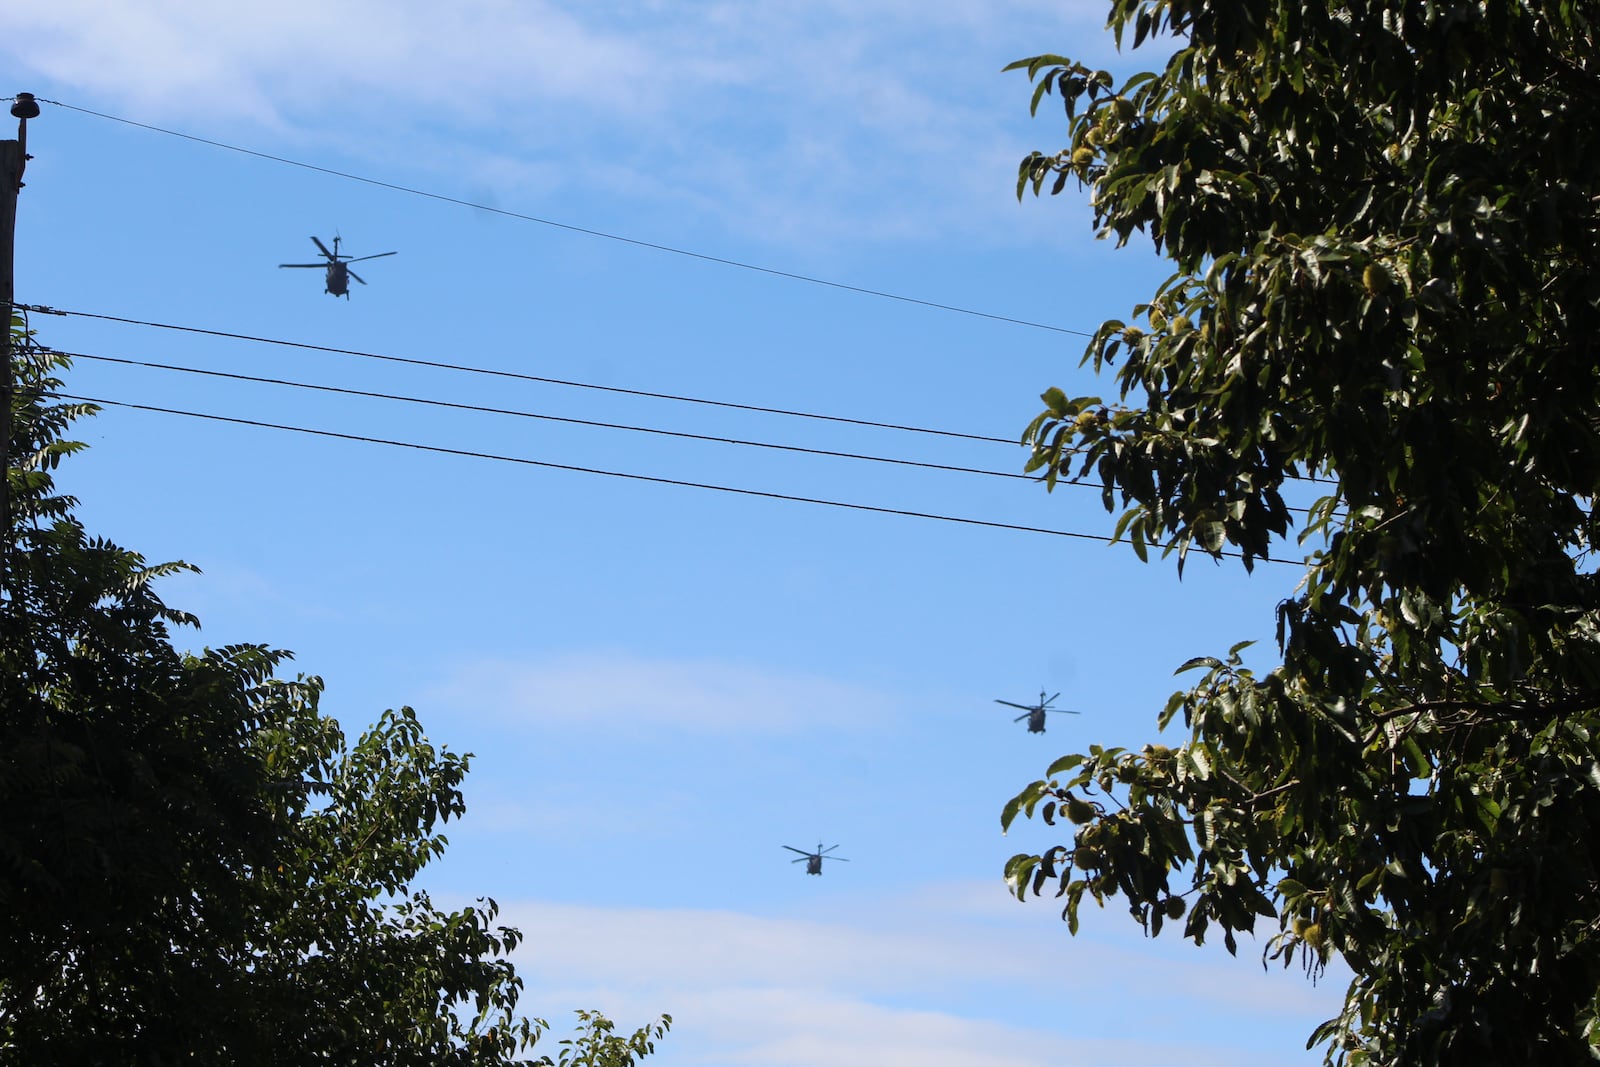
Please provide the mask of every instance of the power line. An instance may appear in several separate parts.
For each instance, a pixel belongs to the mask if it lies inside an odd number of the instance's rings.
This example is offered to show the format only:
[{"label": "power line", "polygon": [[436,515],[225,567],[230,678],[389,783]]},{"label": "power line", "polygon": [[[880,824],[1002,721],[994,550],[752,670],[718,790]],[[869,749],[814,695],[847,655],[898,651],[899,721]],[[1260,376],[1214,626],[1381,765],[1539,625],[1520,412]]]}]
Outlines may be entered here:
[{"label": "power line", "polygon": [[394,191],[470,208],[575,233],[794,281],[1005,323],[1070,335],[1093,337],[1092,333],[839,282],[690,250],[522,213],[421,189],[359,175],[140,122],[57,101],[40,98],[38,101],[99,118],[282,164]]},{"label": "power line", "polygon": [[[565,380],[508,371],[368,352],[189,326],[153,322],[112,315],[17,304],[18,311],[80,317],[368,359],[656,399],[951,438],[1017,446],[1020,442],[1005,438],[685,396]],[[472,405],[267,378],[89,354],[63,352],[66,356],[248,381],[478,411],[715,442],[1007,478],[1038,480],[1035,476],[928,462],[704,435]],[[1062,477],[1056,484],[1104,489],[1104,484],[1079,477]],[[1337,484],[1329,479],[1306,475],[1289,478],[1311,484]],[[1288,509],[1309,514],[1309,508]]]},{"label": "power line", "polygon": [[494,407],[291,380],[93,354],[50,349],[55,355],[135,367],[171,371],[239,381],[431,406],[449,409],[501,415],[598,428],[628,431],[690,440],[759,448],[936,470],[1034,482],[1040,480],[1031,475],[915,460],[742,439]]},{"label": "power line", "polygon": [[58,309],[39,305],[26,305],[25,310],[37,313],[93,319],[326,353],[560,386],[767,414],[999,444],[1018,447],[1021,442],[1012,439],[809,412],[798,411],[560,379],[510,371],[420,359],[257,336],[205,328],[147,321],[105,314]]},{"label": "power line", "polygon": [[[759,273],[956,313],[1087,338],[1097,336],[1091,332],[1050,325],[808,276],[552,220],[338,170],[132,120],[59,101],[38,98],[40,102],[138,128],[316,172],[564,230]],[[436,368],[499,376],[548,384],[825,421],[1013,445],[1010,439],[689,397],[580,382],[275,339],[84,312],[67,311],[32,305],[28,310],[132,324]],[[1292,478],[1316,484],[1334,484],[1331,480],[1312,476]],[[1078,479],[1068,479],[1064,484],[1087,484]],[[1002,472],[970,471],[1012,477]],[[927,466],[914,461],[885,460]]]},{"label": "power line", "polygon": [[[147,369],[162,370],[257,384],[263,384],[487,414],[501,415],[596,428],[634,432],[690,440],[869,462],[1038,483],[1044,480],[1039,476],[1025,473],[1000,471],[934,462],[727,437],[587,419],[329,385],[79,352],[69,352],[51,348],[48,352],[71,359],[81,359]],[[1104,483],[1081,477],[1058,477],[1057,485],[1104,490]],[[1310,514],[1310,508],[1288,507],[1291,512]]]},{"label": "power line", "polygon": [[[707,399],[566,380],[488,368],[411,358],[188,326],[154,322],[104,314],[18,304],[19,311],[93,319],[384,361],[655,399],[982,442],[1018,446],[1020,442],[1006,438]],[[1039,481],[1033,475],[822,449],[674,431],[382,393],[82,353],[61,352],[70,357],[315,390],[598,427],[731,444],[996,477]],[[1077,477],[1062,477],[1056,484],[1104,489],[1104,484]],[[1301,475],[1290,480],[1319,484],[1334,484],[1328,479]],[[1288,510],[1309,513],[1309,508],[1292,508]]]},{"label": "power line", "polygon": [[[1102,535],[856,503],[611,470],[499,454],[297,426],[243,418],[57,392],[42,394],[57,399],[200,419],[216,422],[298,433],[327,438],[396,447],[437,454],[479,459],[670,486],[701,489],[738,495],[952,523],[987,528],[1040,534],[1110,544]],[[1294,560],[1260,557],[1265,562],[1297,565]],[[1239,552],[1223,552],[1224,557],[1243,558]],[[1151,546],[1165,550],[1168,546]]]},{"label": "power line", "polygon": [[[1019,447],[1024,443],[1015,439],[810,412],[799,411],[545,377],[516,372],[320,345],[190,326],[155,322],[105,314],[54,308],[49,306],[15,304],[16,309],[26,312],[93,319],[320,352],[581,389],[835,423]],[[1337,480],[1318,476],[1290,474],[1287,480],[1317,485],[1337,485]],[[1058,484],[1094,484],[1075,479],[1062,479]]]},{"label": "power line", "polygon": [[656,476],[586,467],[549,461],[304,427],[144,404],[56,392],[44,394],[57,399],[202,419],[217,422],[312,435],[328,438],[404,448],[444,455],[480,459],[657,484],[708,490],[733,494],[984,527],[1042,534],[1107,543],[1105,536],[1084,533],[832,500]]}]

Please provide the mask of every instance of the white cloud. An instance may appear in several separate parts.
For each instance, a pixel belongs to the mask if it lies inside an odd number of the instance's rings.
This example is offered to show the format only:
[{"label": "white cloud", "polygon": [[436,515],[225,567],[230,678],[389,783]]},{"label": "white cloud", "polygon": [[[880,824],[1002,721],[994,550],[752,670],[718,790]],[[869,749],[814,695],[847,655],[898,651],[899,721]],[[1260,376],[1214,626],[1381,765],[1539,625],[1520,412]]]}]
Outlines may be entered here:
[{"label": "white cloud", "polygon": [[1027,235],[1032,230],[1007,201],[1020,147],[994,135],[997,128],[1024,122],[1026,91],[1019,76],[998,72],[1018,52],[1073,46],[1103,48],[1100,3],[946,2],[578,4],[536,0],[466,0],[445,4],[415,0],[281,0],[218,4],[181,0],[110,6],[98,0],[57,0],[7,11],[8,39],[0,48],[15,71],[35,72],[77,93],[69,102],[159,124],[199,124],[199,133],[258,142],[238,125],[253,124],[290,143],[272,147],[322,159],[334,151],[369,160],[385,174],[402,165],[433,170],[454,188],[491,189],[525,209],[556,180],[572,191],[671,205],[760,241],[821,247],[840,240],[922,239],[946,233]]},{"label": "white cloud", "polygon": [[1072,940],[1063,926],[1052,926],[1053,909],[1018,905],[995,883],[948,884],[882,896],[850,894],[829,898],[828,913],[804,917],[774,917],[722,910],[647,908],[602,908],[570,904],[522,903],[507,912],[539,950],[528,973],[601,986],[626,973],[629,984],[850,990],[865,994],[947,990],[956,985],[1011,982],[1020,963],[1054,939],[1074,971],[1097,974],[1108,987],[1133,987],[1148,968],[1160,967],[1165,987],[1197,1001],[1235,1008],[1305,1011],[1328,999],[1294,974],[1263,973],[1252,945],[1243,942],[1239,958],[1228,957],[1220,946],[1199,950],[1174,938],[1146,939],[1123,916],[1111,915],[1103,923],[1086,914],[1086,933]]},{"label": "white cloud", "polygon": [[985,962],[976,945],[927,938],[926,931],[864,929],[855,925],[697,909],[593,908],[580,905],[522,904],[508,910],[508,917],[539,947],[538,958],[527,960],[531,974],[567,982],[608,984],[624,973],[631,984],[721,988],[766,987],[843,988],[882,993],[946,983],[956,977],[998,979],[1005,973],[998,961]]},{"label": "white cloud", "polygon": [[978,1062],[990,1067],[1030,1067],[1059,1060],[1059,1042],[1051,1035],[956,1016],[943,1012],[894,1009],[862,1001],[790,989],[726,991],[690,998],[680,1011],[686,1027],[695,1026],[714,1036],[705,1054],[694,1057],[702,1062],[790,1067],[871,1065],[875,1067],[963,1067]]},{"label": "white cloud", "polygon": [[[613,908],[525,901],[508,906],[503,917],[528,937],[516,960],[532,1005],[597,1006],[630,1027],[663,1010],[674,1013],[678,1027],[662,1046],[661,1063],[731,1063],[777,1067],[984,1064],[1088,1063],[1110,1058],[1122,1065],[1290,1063],[1290,1055],[1261,1056],[1258,1030],[1277,1028],[1286,1034],[1278,1052],[1293,1054],[1311,1025],[1332,1011],[1334,988],[1313,989],[1293,975],[1263,975],[1258,964],[1178,945],[1170,953],[1122,927],[1115,936],[1069,939],[1042,914],[1007,901],[995,886],[943,885],[904,895],[831,897],[831,917],[770,917],[724,910]],[[965,1003],[1003,1004],[1018,1001],[1014,1019],[967,1014]],[[1196,1026],[1175,1019],[1208,1017],[1206,1040],[1195,1041]]]},{"label": "white cloud", "polygon": [[[535,990],[534,995],[544,1002],[600,1005],[622,1028],[632,1029],[659,1014],[664,1004],[651,996],[670,995],[675,1026],[647,1062],[653,1067],[726,1064],[738,1067],[961,1067],[979,1062],[988,1067],[1036,1067],[1041,1063],[1063,1062],[1060,1035],[934,1011],[896,1008],[804,989],[675,990],[670,993],[621,996],[591,989]],[[1172,1058],[1143,1060],[1123,1057],[1116,1060],[1127,1067],[1171,1063]],[[554,1014],[552,1035],[559,1038],[567,1021]]]},{"label": "white cloud", "polygon": [[421,703],[514,726],[602,725],[625,721],[631,730],[656,728],[682,732],[791,733],[818,728],[831,729],[883,725],[892,720],[894,709],[889,698],[871,690],[817,676],[711,661],[650,659],[619,651],[574,653],[523,662],[493,659],[476,661],[458,667],[447,680],[426,693]]},{"label": "white cloud", "polygon": [[17,57],[45,75],[178,118],[194,116],[276,121],[290,109],[365,110],[380,100],[390,107],[428,103],[469,118],[473,110],[538,98],[578,98],[612,107],[634,97],[610,80],[607,72],[641,64],[648,56],[639,45],[588,27],[553,5],[523,0],[481,0],[445,5],[404,0],[350,0],[336,5],[310,0],[225,4],[162,0],[135,5],[107,5],[96,0],[61,0],[10,12],[15,28],[28,36]]},{"label": "white cloud", "polygon": [[[201,634],[205,644],[232,643],[231,637],[219,642],[211,639],[208,624],[217,614],[235,617],[259,612],[261,605],[270,605],[275,612],[300,620],[323,622],[348,621],[353,615],[366,614],[348,605],[334,605],[289,583],[272,579],[260,570],[234,560],[225,560],[218,563],[207,562],[198,572],[183,572],[164,579],[159,593],[169,606],[198,615],[202,626]],[[260,640],[258,636],[238,640]]]}]

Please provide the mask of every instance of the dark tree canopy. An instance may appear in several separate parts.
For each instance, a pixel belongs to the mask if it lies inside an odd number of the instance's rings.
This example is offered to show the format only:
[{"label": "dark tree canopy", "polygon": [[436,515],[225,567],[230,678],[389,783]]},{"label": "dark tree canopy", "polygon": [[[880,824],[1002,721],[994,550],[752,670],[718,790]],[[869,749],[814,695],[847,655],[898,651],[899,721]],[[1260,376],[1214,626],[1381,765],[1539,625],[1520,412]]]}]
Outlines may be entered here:
[{"label": "dark tree canopy", "polygon": [[1054,54],[1018,62],[1035,84],[1034,109],[1053,95],[1066,103],[1067,147],[1023,160],[1017,193],[1087,186],[1099,232],[1120,242],[1149,239],[1175,273],[1125,320],[1104,323],[1083,358],[1117,382],[1114,399],[1072,398],[1053,388],[1026,435],[1042,478],[1095,477],[1134,551],[1223,557],[1304,559],[1305,583],[1277,611],[1278,665],[1250,670],[1237,647],[1183,665],[1199,677],[1157,716],[1188,728],[1182,744],[1067,755],[1006,807],[1007,825],[1021,812],[1075,823],[1070,842],[1007,867],[1017,895],[1059,890],[1074,928],[1081,900],[1120,897],[1152,934],[1175,923],[1192,940],[1266,928],[1268,957],[1318,970],[1337,955],[1355,972],[1343,1014],[1317,1031],[1333,1061],[1354,1064],[1580,1063],[1594,1057],[1600,974],[1600,597],[1592,552],[1600,474],[1600,77],[1595,4],[1576,2],[1115,0],[1109,22],[1121,45],[1154,47],[1171,60],[1124,82]]},{"label": "dark tree canopy", "polygon": [[[35,348],[19,329],[7,470],[11,525],[4,533],[0,642],[0,940],[0,1064],[150,1065],[196,1062],[264,1065],[317,1063],[477,1067],[552,1064],[530,1050],[544,1024],[517,1013],[521,983],[506,955],[521,940],[516,930],[496,925],[493,900],[452,911],[437,908],[412,880],[446,845],[440,824],[462,814],[467,758],[432,745],[409,707],[389,712],[352,744],[320,708],[321,680],[274,678],[287,654],[248,644],[187,655],[173,648],[169,627],[195,621],[161,602],[152,583],[185,564],[151,566],[137,554],[88,535],[73,515],[74,501],[55,493],[51,472],[80,446],[61,438],[69,422],[93,409],[53,400],[64,359]],[[560,1062],[627,1067],[666,1031],[667,1017],[624,1040],[603,1016],[582,1013],[583,1031],[564,1045]]]}]

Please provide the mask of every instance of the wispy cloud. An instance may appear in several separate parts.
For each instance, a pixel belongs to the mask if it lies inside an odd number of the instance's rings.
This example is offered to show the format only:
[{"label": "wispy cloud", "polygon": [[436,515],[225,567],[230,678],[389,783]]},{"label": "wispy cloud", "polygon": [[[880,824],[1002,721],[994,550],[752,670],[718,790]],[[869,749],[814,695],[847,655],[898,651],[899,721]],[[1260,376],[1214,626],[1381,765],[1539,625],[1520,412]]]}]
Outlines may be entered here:
[{"label": "wispy cloud", "polygon": [[935,1011],[894,1008],[859,1000],[794,989],[768,989],[692,995],[680,1009],[680,1035],[696,1046],[691,1055],[694,1062],[776,1067],[886,1067],[964,1067],[977,1062],[989,1067],[1037,1067],[1039,1063],[1059,1062],[1060,1042],[1054,1035]]},{"label": "wispy cloud", "polygon": [[173,117],[235,118],[275,123],[292,112],[385,110],[432,100],[471,121],[473,111],[538,100],[582,99],[591,107],[622,107],[636,96],[607,76],[608,72],[640,65],[649,55],[639,44],[585,25],[558,7],[535,0],[477,0],[447,5],[359,0],[334,5],[308,0],[216,5],[173,0],[109,7],[94,0],[62,0],[13,13],[10,20],[27,38],[18,58],[42,74]]},{"label": "wispy cloud", "polygon": [[[938,1011],[897,1008],[806,989],[771,988],[767,989],[673,990],[670,1007],[676,1026],[648,1062],[653,1067],[724,1064],[745,1067],[961,1067],[979,1062],[988,1067],[1026,1067],[1063,1062],[1061,1035]],[[621,996],[596,990],[564,989],[556,993],[537,989],[533,995],[554,1002],[599,1004],[622,1025],[635,1027],[663,1010],[661,1002],[644,995]],[[1172,1063],[1173,1059],[1118,1058],[1114,1061],[1128,1067]],[[558,1035],[564,1021],[557,1013],[551,1020]]]},{"label": "wispy cloud", "polygon": [[96,0],[59,0],[8,11],[9,42],[0,46],[12,67],[80,90],[83,103],[154,122],[201,123],[206,133],[250,123],[314,154],[335,150],[389,166],[405,162],[508,197],[553,190],[663,202],[767,243],[919,239],[955,231],[1010,240],[1030,230],[1006,200],[1020,145],[996,131],[1025,125],[1025,89],[998,68],[1019,53],[1076,46],[1103,52],[1101,3],[863,1],[856,3],[565,4],[543,0],[465,0],[445,5],[409,0],[309,0],[213,5],[174,0],[110,7]]},{"label": "wispy cloud", "polygon": [[[274,610],[299,619],[323,622],[344,620],[361,613],[359,608],[332,605],[289,584],[271,579],[261,571],[234,559],[204,565],[199,572],[185,572],[166,578],[161,587],[160,593],[170,606],[196,614],[204,627],[214,614],[243,615],[247,606],[259,610],[260,605],[267,604]],[[211,644],[210,631],[202,629],[202,636]],[[236,639],[229,637],[223,643]]]},{"label": "wispy cloud", "polygon": [[[594,907],[524,901],[509,906],[505,917],[529,938],[517,962],[535,1004],[596,1004],[635,1021],[665,1009],[678,1016],[679,1029],[665,1046],[684,1057],[660,1062],[768,1064],[778,1067],[829,1065],[1086,1062],[1110,1055],[1122,1064],[1290,1062],[1285,1056],[1261,1056],[1261,1030],[1277,1032],[1279,1052],[1292,1051],[1312,1025],[1331,1010],[1332,993],[1220,954],[1178,948],[1187,958],[1171,958],[1123,927],[1114,935],[1050,942],[1049,918],[1032,908],[1025,916],[993,886],[946,885],[925,888],[910,896],[835,897],[828,917],[770,917],[730,911]],[[1193,1043],[1159,1026],[1131,1027],[1133,1019],[1197,1013],[1211,1018],[1218,1033],[1208,1035],[1209,1059],[1197,1059]],[[997,1004],[993,990],[1010,988],[1018,1009],[1009,1019],[970,1015],[964,1003]]]},{"label": "wispy cloud", "polygon": [[422,702],[456,715],[492,720],[500,724],[542,729],[626,722],[631,730],[658,730],[689,733],[789,734],[816,728],[859,728],[891,722],[896,709],[891,699],[870,689],[818,676],[715,661],[649,659],[631,653],[586,651],[522,661],[486,659],[460,665],[447,679],[424,694]]}]

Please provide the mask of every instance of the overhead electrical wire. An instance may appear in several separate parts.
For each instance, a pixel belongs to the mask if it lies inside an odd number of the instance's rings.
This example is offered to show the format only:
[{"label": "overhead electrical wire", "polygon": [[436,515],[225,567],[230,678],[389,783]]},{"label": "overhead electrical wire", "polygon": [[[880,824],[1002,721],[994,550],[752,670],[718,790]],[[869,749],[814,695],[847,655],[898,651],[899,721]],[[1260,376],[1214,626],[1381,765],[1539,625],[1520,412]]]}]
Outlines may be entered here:
[{"label": "overhead electrical wire", "polygon": [[[42,394],[51,398],[289,432],[334,439],[387,446],[458,457],[478,459],[655,484],[707,490],[745,496],[996,529],[1038,534],[1110,544],[1104,535],[980,519],[798,495],[567,464],[550,461],[320,429],[53,391]],[[1261,561],[1294,565],[1298,561],[1260,556]],[[1242,558],[1238,552],[1223,552],[1223,557]],[[1164,551],[1168,546],[1150,546]]]},{"label": "overhead electrical wire", "polygon": [[517,417],[566,424],[635,432],[691,440],[864,461],[1033,482],[1040,480],[1032,475],[893,457],[889,457],[640,426],[381,392],[216,370],[55,349],[51,347],[50,353],[70,358],[199,375],[230,380],[408,403],[457,410]]},{"label": "overhead electrical wire", "polygon": [[38,102],[177,138],[331,176],[588,236],[775,277],[948,312],[1068,335],[1094,337],[1093,333],[978,310],[845,283],[765,266],[554,220],[339,170],[141,122],[58,101],[37,98]]},{"label": "overhead electrical wire", "polygon": [[123,401],[58,392],[41,394],[56,399],[195,418],[217,422],[298,433],[328,438],[396,447],[459,457],[480,459],[672,486],[702,489],[748,496],[994,528],[1105,542],[1105,536],[1017,524],[847,502],[651,475],[609,470],[543,460],[334,431]]},{"label": "overhead electrical wire", "polygon": [[[47,348],[43,350],[62,357],[147,369],[161,370],[235,381],[414,404],[461,411],[508,416],[534,420],[794,453],[1038,483],[1045,479],[1030,473],[1000,471],[959,465],[697,433],[580,418],[315,383],[119,357]],[[1104,482],[1081,477],[1068,476],[1057,478],[1056,485],[1105,490]],[[1309,514],[1310,508],[1288,507],[1291,512]]]},{"label": "overhead electrical wire", "polygon": [[[54,100],[40,99],[42,103],[217,148],[386,189],[484,211],[589,236],[787,279],[1052,332],[1092,337],[1090,332],[1045,324],[791,272],[553,220],[355,174],[144,123]],[[1020,444],[1010,439],[609,386],[426,360],[114,316],[29,305],[25,310],[88,318],[429,367],[673,401],[1009,445]],[[694,439],[998,477],[1038,480],[1031,475],[711,436],[461,404],[396,395],[92,355],[63,353],[103,361],[331,392]],[[1090,535],[850,504],[563,465],[548,462],[485,455],[490,458],[557,468],[839,506],[1096,539]],[[386,440],[113,401],[93,402],[434,451],[460,451]],[[1063,478],[1061,484],[1096,486],[1096,482]]]},{"label": "overhead electrical wire", "polygon": [[[588,383],[488,368],[299,342],[192,326],[155,322],[113,315],[55,308],[49,306],[16,304],[17,308],[26,312],[100,320],[360,358],[640,397],[911,433],[1019,447],[1023,447],[1021,440],[978,434],[771,407]],[[948,467],[952,470],[1037,480],[1031,475]],[[838,453],[846,457],[936,467],[941,465]],[[1078,478],[1062,478],[1057,484],[1102,487],[1101,483]],[[823,450],[812,450],[801,447],[730,441],[757,446],[830,454]],[[1289,479],[1313,484],[1335,484],[1328,478],[1300,475]],[[162,369],[224,374],[152,363]],[[295,385],[299,383],[262,379],[276,384]],[[550,418],[555,421],[579,421],[550,416],[530,416]],[[83,358],[116,361],[111,358],[87,355]],[[384,397],[390,399],[412,399],[401,397]],[[620,429],[644,428],[615,426]],[[1296,512],[1310,509],[1290,508]]]},{"label": "overhead electrical wire", "polygon": [[511,371],[421,359],[258,336],[198,327],[155,322],[104,314],[19,304],[19,308],[36,313],[93,319],[326,353],[574,388],[790,417],[1007,445],[1019,448],[1020,442],[1014,439],[771,407],[581,382]]},{"label": "overhead electrical wire", "polygon": [[[1096,336],[1092,332],[1040,323],[809,276],[561,222],[342,171],[128,119],[55,100],[37,98],[39,102],[166,135],[349,180],[617,242],[798,281],[1016,325],[1090,338]],[[1012,445],[1020,444],[1011,439],[690,397],[530,375],[240,334],[231,332],[130,319],[117,316],[30,306],[29,310],[50,314],[69,315],[361,357],[471,373],[485,374],[556,385],[771,414]],[[1328,478],[1302,476],[1291,479],[1319,484],[1333,484]],[[1074,478],[1066,484],[1085,484]]]}]

